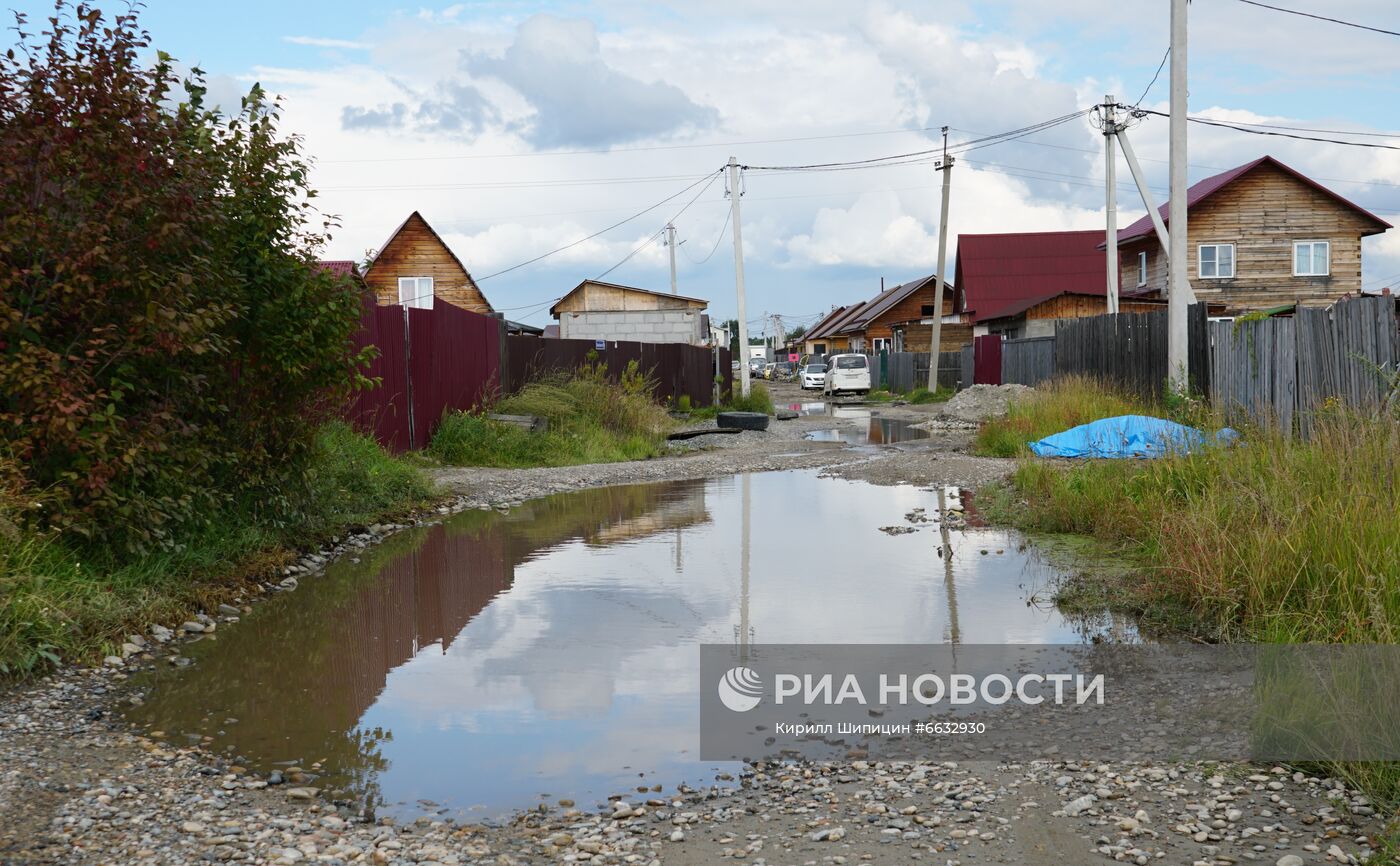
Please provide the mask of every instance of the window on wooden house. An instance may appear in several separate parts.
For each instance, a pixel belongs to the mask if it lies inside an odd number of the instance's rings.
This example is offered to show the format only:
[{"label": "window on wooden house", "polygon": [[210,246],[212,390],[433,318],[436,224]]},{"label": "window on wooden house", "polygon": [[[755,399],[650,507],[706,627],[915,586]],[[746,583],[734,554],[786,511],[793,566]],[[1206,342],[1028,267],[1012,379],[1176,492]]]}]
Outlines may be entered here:
[{"label": "window on wooden house", "polygon": [[1200,278],[1215,279],[1226,279],[1235,277],[1235,244],[1203,244],[1198,246],[1198,274]]},{"label": "window on wooden house", "polygon": [[922,304],[920,310],[920,315],[923,317],[931,317],[935,315],[935,304]]},{"label": "window on wooden house", "polygon": [[1293,271],[1294,276],[1326,276],[1330,274],[1330,243],[1326,241],[1298,241],[1293,244],[1293,256],[1294,260]]},{"label": "window on wooden house", "polygon": [[1148,254],[1145,250],[1138,253],[1138,271],[1137,286],[1141,287],[1147,285],[1148,275]]},{"label": "window on wooden house", "polygon": [[432,277],[399,277],[398,282],[399,305],[414,308],[432,309],[434,299],[434,283]]}]

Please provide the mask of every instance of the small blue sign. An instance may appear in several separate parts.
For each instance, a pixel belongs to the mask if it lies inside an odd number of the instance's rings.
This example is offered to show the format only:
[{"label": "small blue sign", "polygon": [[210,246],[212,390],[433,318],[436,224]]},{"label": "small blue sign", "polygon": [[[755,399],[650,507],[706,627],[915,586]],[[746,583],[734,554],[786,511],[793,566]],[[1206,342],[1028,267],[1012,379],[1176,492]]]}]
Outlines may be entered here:
[{"label": "small blue sign", "polygon": [[602,339],[596,339],[595,342],[595,349],[600,351],[605,350],[606,346],[606,341]]}]

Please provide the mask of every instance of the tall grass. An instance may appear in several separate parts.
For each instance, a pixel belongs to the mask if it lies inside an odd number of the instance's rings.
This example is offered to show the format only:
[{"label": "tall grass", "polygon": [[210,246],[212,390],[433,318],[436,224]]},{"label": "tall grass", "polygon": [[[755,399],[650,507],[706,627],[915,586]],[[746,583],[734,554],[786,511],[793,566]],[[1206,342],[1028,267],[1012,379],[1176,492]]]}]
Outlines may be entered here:
[{"label": "tall grass", "polygon": [[1126,414],[1156,414],[1161,411],[1142,400],[1085,376],[1066,376],[1052,381],[1011,402],[1006,416],[989,420],[979,429],[974,442],[974,450],[982,456],[1011,457],[1028,454],[1027,443],[1094,420]]},{"label": "tall grass", "polygon": [[739,385],[736,381],[734,390],[724,408],[728,410],[757,412],[770,415],[774,413],[774,405],[770,393],[765,385],[759,382],[752,382],[749,397],[744,397],[739,391]]},{"label": "tall grass", "polygon": [[[430,452],[449,464],[500,467],[558,466],[643,459],[660,454],[672,422],[665,410],[652,399],[653,385],[640,376],[633,365],[616,383],[607,378],[605,368],[588,366],[571,375],[553,375],[528,384],[518,393],[499,401],[487,411],[450,414],[443,419],[430,444]],[[534,415],[548,420],[547,432],[535,433],[487,418],[488,413]]]},{"label": "tall grass", "polygon": [[115,647],[127,633],[144,631],[146,624],[184,617],[191,609],[210,606],[237,589],[243,578],[257,576],[283,560],[286,547],[298,547],[350,525],[382,518],[386,514],[405,510],[430,498],[432,488],[420,470],[385,453],[372,441],[335,422],[319,431],[305,487],[274,511],[264,502],[242,502],[189,528],[173,546],[138,558],[25,528],[15,518],[25,499],[16,488],[0,489],[0,676],[25,676],[61,661],[93,661]]}]

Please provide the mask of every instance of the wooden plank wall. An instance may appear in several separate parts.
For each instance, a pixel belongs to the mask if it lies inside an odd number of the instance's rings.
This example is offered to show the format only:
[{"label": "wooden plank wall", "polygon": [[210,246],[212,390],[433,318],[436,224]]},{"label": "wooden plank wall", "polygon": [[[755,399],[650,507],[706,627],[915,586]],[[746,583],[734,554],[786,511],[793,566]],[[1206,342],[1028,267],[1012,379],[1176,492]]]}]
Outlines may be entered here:
[{"label": "wooden plank wall", "polygon": [[[663,400],[673,400],[685,394],[694,406],[713,406],[714,354],[711,348],[678,344],[658,344],[622,341],[605,341],[605,349],[598,351],[594,340],[550,339],[520,335],[507,336],[507,358],[503,371],[502,392],[509,393],[518,390],[531,380],[545,375],[576,370],[596,354],[596,361],[607,364],[607,375],[616,381],[630,361],[636,361],[640,369],[650,375],[657,382],[656,397]],[[726,347],[720,350],[721,390],[732,389],[731,355]]]},{"label": "wooden plank wall", "polygon": [[1003,345],[1002,369],[1002,383],[1007,384],[1021,384],[1034,387],[1053,377],[1055,372],[1056,337],[1037,337],[1005,341]]},{"label": "wooden plank wall", "polygon": [[447,302],[462,309],[489,315],[493,310],[472,277],[424,220],[414,213],[374,259],[364,276],[365,282],[378,298],[380,304],[395,305],[399,304],[398,281],[399,277],[433,277],[435,302]]},{"label": "wooden plank wall", "polygon": [[1285,430],[1292,430],[1297,384],[1295,321],[1291,319],[1267,319],[1247,322],[1214,322],[1209,324],[1211,387],[1212,402],[1224,415],[1228,423],[1237,424],[1245,419],[1261,426],[1278,426]]},{"label": "wooden plank wall", "polygon": [[[1149,313],[1124,313],[1058,321],[1056,328],[1055,370],[1057,374],[1080,374],[1115,383],[1134,392],[1160,397],[1167,379],[1167,312],[1163,310]],[[1207,312],[1204,304],[1194,304],[1188,311],[1188,375],[1193,393],[1206,393],[1209,386],[1206,329]]]}]

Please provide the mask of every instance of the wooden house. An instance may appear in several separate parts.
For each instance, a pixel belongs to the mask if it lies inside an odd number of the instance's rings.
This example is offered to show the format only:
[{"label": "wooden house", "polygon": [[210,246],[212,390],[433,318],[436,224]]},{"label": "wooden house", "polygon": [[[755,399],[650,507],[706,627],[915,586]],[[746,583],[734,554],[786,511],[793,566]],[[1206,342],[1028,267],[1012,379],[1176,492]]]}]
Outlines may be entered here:
[{"label": "wooden house", "polygon": [[585,339],[704,345],[709,339],[709,323],[705,311],[709,304],[706,300],[593,280],[584,280],[550,308],[550,312],[559,322],[559,337],[563,339]]},{"label": "wooden house", "polygon": [[[1188,274],[1197,300],[1223,305],[1230,312],[1242,312],[1299,303],[1308,306],[1327,306],[1346,294],[1358,294],[1361,289],[1361,238],[1385,232],[1391,224],[1268,155],[1193,184],[1188,191]],[[1165,298],[1168,265],[1148,215],[1118,233],[1122,294]],[[1163,204],[1159,212],[1170,231],[1168,204]]]},{"label": "wooden house", "polygon": [[390,236],[363,274],[363,279],[381,305],[401,304],[412,307],[430,308],[439,300],[473,312],[490,315],[493,309],[463,263],[419,213],[415,210]]},{"label": "wooden house", "polygon": [[[978,335],[994,333],[1016,338],[1054,335],[1056,320],[1100,315],[1107,312],[1107,262],[1102,246],[1104,231],[1084,231],[959,235],[955,279],[958,288],[956,313]],[[1120,298],[1120,312],[1142,312],[1163,308],[1164,302],[1153,299]]]}]

